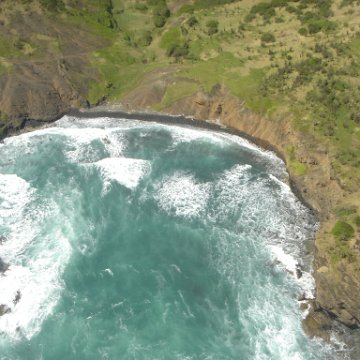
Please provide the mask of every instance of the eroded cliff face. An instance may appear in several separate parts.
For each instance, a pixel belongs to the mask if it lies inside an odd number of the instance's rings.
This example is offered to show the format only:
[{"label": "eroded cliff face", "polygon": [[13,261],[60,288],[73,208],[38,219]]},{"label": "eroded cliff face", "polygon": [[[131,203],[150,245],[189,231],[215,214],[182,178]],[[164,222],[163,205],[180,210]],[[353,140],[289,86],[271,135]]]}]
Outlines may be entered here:
[{"label": "eroded cliff face", "polygon": [[[86,99],[90,82],[97,80],[98,72],[90,67],[92,52],[108,44],[104,39],[88,32],[77,25],[63,22],[61,17],[44,16],[42,9],[35,8],[29,11],[10,12],[10,16],[4,17],[6,21],[0,19],[0,32],[4,38],[12,39],[15,35],[18,39],[21,56],[14,56],[8,65],[8,70],[0,76],[0,129],[4,134],[23,127],[28,119],[43,122],[52,121],[73,107],[87,106]],[[5,61],[0,55],[0,62]],[[25,57],[24,52],[29,52]]]}]

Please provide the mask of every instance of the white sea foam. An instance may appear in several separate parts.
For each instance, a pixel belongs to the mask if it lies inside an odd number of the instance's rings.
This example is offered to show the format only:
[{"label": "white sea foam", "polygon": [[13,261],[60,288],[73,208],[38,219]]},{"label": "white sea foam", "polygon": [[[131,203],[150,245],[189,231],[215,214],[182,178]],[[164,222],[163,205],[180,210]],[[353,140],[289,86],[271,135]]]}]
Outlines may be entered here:
[{"label": "white sea foam", "polygon": [[266,170],[271,174],[282,180],[288,180],[288,174],[286,170],[285,164],[274,152],[262,149],[253,143],[241,137],[226,133],[222,133],[220,132],[215,134],[224,141],[230,142],[239,145],[240,147],[248,149],[254,154],[261,159],[265,160]]},{"label": "white sea foam", "polygon": [[[11,309],[11,313],[6,314],[0,318],[0,331],[15,339],[24,336],[28,339],[40,331],[42,323],[52,312],[58,301],[62,289],[61,276],[65,266],[69,259],[71,251],[70,247],[66,239],[60,233],[57,238],[52,240],[46,239],[49,243],[48,247],[43,243],[38,246],[43,248],[36,254],[32,254],[30,259],[26,259],[26,265],[12,265],[6,273],[0,280],[0,303],[6,305]],[[22,297],[16,305],[13,302],[18,290]]]},{"label": "white sea foam", "polygon": [[216,136],[216,133],[208,131],[204,129],[199,129],[183,126],[177,126],[161,125],[165,128],[171,133],[174,147],[175,146],[181,143],[187,143],[196,140],[201,139],[218,143],[216,144],[221,144],[223,141]]},{"label": "white sea foam", "polygon": [[[308,267],[304,267],[302,261],[304,241],[313,236],[314,226],[306,225],[311,219],[307,210],[296,198],[288,185],[273,176],[269,178],[252,174],[250,165],[235,165],[234,167],[226,171],[214,185],[215,199],[212,203],[211,219],[216,224],[220,223],[231,231],[238,229],[238,235],[232,246],[224,244],[219,237],[219,247],[218,251],[225,252],[221,259],[226,274],[237,274],[231,267],[235,266],[226,261],[226,253],[236,245],[241,248],[246,245],[241,242],[247,242],[246,246],[252,246],[250,242],[256,247],[261,246],[266,249],[275,263],[281,268],[292,274],[292,282],[296,284],[299,295],[303,294],[308,298],[314,298],[314,280]],[[297,278],[297,271],[301,270],[301,277]],[[236,246],[233,250],[237,251]]]},{"label": "white sea foam", "polygon": [[158,124],[154,122],[148,122],[137,120],[133,120],[122,118],[115,118],[110,116],[106,117],[88,118],[79,118],[72,116],[65,115],[64,117],[55,122],[55,126],[62,128],[72,128],[79,129],[85,128],[108,129],[121,129],[123,130],[135,128],[152,127]]},{"label": "white sea foam", "polygon": [[206,208],[206,207],[210,194],[211,185],[208,183],[202,183],[197,181],[194,177],[195,176],[182,173],[175,173],[175,174],[164,179],[160,185],[158,185],[158,190],[154,198],[158,201],[160,208],[170,214],[187,218],[196,217],[200,216]]},{"label": "white sea foam", "polygon": [[[60,276],[70,256],[71,249],[64,235],[58,231],[48,237],[40,234],[42,221],[51,215],[51,204],[37,205],[31,206],[36,199],[36,193],[26,181],[14,175],[0,175],[0,204],[1,224],[7,229],[6,240],[0,247],[0,258],[10,264],[10,268],[0,279],[0,303],[9,307],[11,312],[0,317],[0,331],[13,338],[19,338],[23,336],[30,338],[39,331],[43,321],[52,311],[60,296],[61,284]],[[22,294],[19,302],[15,305],[14,301],[18,291]]]},{"label": "white sea foam", "polygon": [[107,191],[111,185],[111,182],[114,181],[132,190],[136,188],[140,181],[144,176],[150,172],[151,168],[151,163],[148,161],[139,159],[123,158],[106,158],[99,161],[94,164],[99,170],[104,180],[104,190]]},{"label": "white sea foam", "polygon": [[218,181],[214,185],[214,191],[216,195],[216,199],[213,205],[212,215],[213,221],[219,221],[226,220],[230,214],[238,211],[245,203],[245,199],[249,196],[248,191],[248,187],[243,185],[248,184],[251,173],[251,165],[235,165],[234,167],[224,172]]},{"label": "white sea foam", "polygon": [[114,275],[114,274],[111,269],[107,268],[102,271],[113,277]]},{"label": "white sea foam", "polygon": [[297,261],[290,255],[285,253],[282,248],[278,247],[279,246],[270,245],[269,248],[271,251],[274,257],[277,262],[282,264],[288,272],[296,276],[296,271],[299,265]]},{"label": "white sea foam", "polygon": [[88,143],[95,139],[99,138],[103,132],[101,129],[89,128],[80,129],[78,128],[68,128],[50,127],[45,128],[41,129],[35,131],[26,133],[16,136],[8,138],[4,140],[5,145],[22,145],[27,142],[34,138],[40,138],[49,135],[56,135],[61,136],[68,137],[76,141],[83,143]]},{"label": "white sea foam", "polygon": [[44,141],[49,137],[57,139],[64,143],[64,151],[66,156],[70,161],[78,163],[85,162],[93,162],[101,158],[101,148],[95,146],[94,142],[102,143],[109,156],[113,157],[121,155],[124,149],[124,143],[122,134],[116,131],[120,129],[114,128],[107,129],[88,127],[79,128],[75,127],[62,127],[58,126],[40,129],[33,132],[25,133],[18,136],[5,139],[5,145],[12,146],[16,148],[30,149],[31,145],[34,146],[36,141]]},{"label": "white sea foam", "polygon": [[23,215],[23,210],[26,205],[30,200],[32,192],[30,185],[23,179],[16,175],[10,174],[0,174],[0,225],[4,225],[10,223],[17,222]]},{"label": "white sea foam", "polygon": [[112,130],[96,128],[54,128],[51,133],[66,137],[65,142],[73,149],[69,150],[66,150],[66,154],[69,159],[74,162],[89,162],[94,161],[100,157],[100,148],[92,147],[92,142],[96,140],[102,143],[109,156],[113,157],[120,156],[124,149],[123,137],[119,134],[117,134]]}]

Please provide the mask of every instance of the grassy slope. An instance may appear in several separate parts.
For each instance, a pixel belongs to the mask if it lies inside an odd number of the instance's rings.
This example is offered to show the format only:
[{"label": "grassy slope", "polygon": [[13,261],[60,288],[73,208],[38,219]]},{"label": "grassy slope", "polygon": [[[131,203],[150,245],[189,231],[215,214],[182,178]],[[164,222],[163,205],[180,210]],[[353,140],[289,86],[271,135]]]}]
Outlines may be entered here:
[{"label": "grassy slope", "polygon": [[[143,0],[113,0],[111,8],[108,1],[80,1],[80,6],[69,0],[64,0],[64,7],[45,11],[37,0],[17,1],[20,8],[38,8],[47,16],[51,16],[57,21],[79,24],[91,33],[100,35],[112,44],[94,52],[91,65],[100,72],[100,80],[93,82],[89,90],[88,99],[93,105],[105,97],[111,101],[119,100],[140,83],[146,73],[153,71],[166,71],[167,67],[176,68],[177,81],[168,87],[163,99],[154,107],[159,111],[178,99],[192,94],[199,90],[208,91],[216,84],[222,83],[235,95],[245,100],[247,107],[272,119],[287,116],[298,130],[313,135],[328,148],[333,161],[334,174],[348,190],[358,190],[360,176],[360,1],[354,0],[300,0],[296,1],[256,0],[228,1],[214,0],[168,0],[167,5],[172,13],[163,27],[157,27],[154,23],[154,14],[161,1]],[[12,57],[28,58],[61,53],[61,39],[50,39],[31,36],[27,39],[19,39],[10,33],[0,40],[0,74],[11,70]],[[307,168],[297,157],[296,149],[289,147],[287,156],[290,169],[297,175],[306,174]],[[359,230],[355,222],[360,210],[351,204],[343,204],[352,211],[341,211],[335,215],[339,220],[346,221]],[[351,259],[351,249],[343,242],[337,239],[338,246],[332,251],[334,261],[344,258]],[[217,31],[209,35],[209,20],[218,20]],[[264,32],[272,34],[275,41],[265,42]]]}]

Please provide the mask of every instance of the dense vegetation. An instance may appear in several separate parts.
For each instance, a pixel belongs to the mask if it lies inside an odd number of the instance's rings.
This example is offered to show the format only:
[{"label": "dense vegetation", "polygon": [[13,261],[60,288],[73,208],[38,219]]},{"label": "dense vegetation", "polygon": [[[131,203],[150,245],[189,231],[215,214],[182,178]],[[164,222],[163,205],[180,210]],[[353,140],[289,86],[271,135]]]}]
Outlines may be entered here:
[{"label": "dense vegetation", "polygon": [[[215,84],[222,83],[235,95],[243,99],[251,110],[276,119],[286,116],[298,130],[315,137],[327,150],[332,159],[332,174],[348,191],[357,191],[360,183],[360,2],[356,0],[254,0],[196,0],[192,1],[176,0],[100,0],[20,0],[8,3],[9,8],[19,4],[19,11],[36,10],[35,4],[39,4],[47,16],[77,25],[104,37],[110,44],[93,54],[92,66],[99,70],[101,78],[92,84],[87,98],[93,105],[104,98],[118,100],[135,87],[148,72],[158,70],[170,74],[176,68],[177,82],[168,87],[162,101],[155,105],[155,109],[160,110],[182,97],[193,94],[198,90],[210,91]],[[15,57],[27,59],[44,53],[41,43],[31,36],[24,38],[11,35],[0,40],[0,74],[11,70],[11,59]],[[334,261],[344,258],[352,259],[352,251],[348,240],[359,232],[359,206],[351,204],[353,212],[341,212],[334,214],[338,220],[332,232],[338,246],[334,250]],[[292,171],[299,176],[306,174],[307,166],[297,157],[297,149],[289,147],[287,160]],[[52,51],[61,51],[61,39],[53,39],[58,45]],[[5,119],[7,114],[0,114]]]}]

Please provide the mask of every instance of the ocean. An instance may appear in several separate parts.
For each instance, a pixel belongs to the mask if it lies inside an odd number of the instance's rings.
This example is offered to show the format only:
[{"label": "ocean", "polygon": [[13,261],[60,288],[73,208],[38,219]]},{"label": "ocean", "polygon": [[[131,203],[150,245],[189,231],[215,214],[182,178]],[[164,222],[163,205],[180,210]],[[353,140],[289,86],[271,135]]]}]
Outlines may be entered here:
[{"label": "ocean", "polygon": [[223,132],[178,125],[106,117],[82,119],[67,115],[49,127],[6,139],[0,146],[0,259],[11,266],[0,278],[0,304],[8,312],[0,317],[0,359],[72,359],[217,360],[280,359],[287,360],[336,359],[338,355],[335,347],[318,339],[310,339],[303,332],[301,323],[307,312],[300,309],[300,298],[313,298],[312,255],[316,219],[291,191],[284,163],[273,153],[262,149],[240,137]]}]

